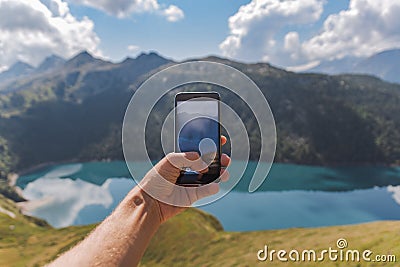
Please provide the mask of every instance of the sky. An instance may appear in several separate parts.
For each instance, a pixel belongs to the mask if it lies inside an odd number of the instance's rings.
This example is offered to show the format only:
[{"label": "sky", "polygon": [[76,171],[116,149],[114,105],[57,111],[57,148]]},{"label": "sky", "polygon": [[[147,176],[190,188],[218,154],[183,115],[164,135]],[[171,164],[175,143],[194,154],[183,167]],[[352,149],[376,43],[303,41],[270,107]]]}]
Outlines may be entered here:
[{"label": "sky", "polygon": [[55,54],[68,59],[81,51],[86,50],[95,56],[115,62],[119,62],[128,56],[133,58],[142,52],[155,51],[165,57],[177,60],[215,55],[245,62],[267,62],[277,66],[292,70],[302,70],[317,65],[322,61],[338,59],[348,56],[368,56],[386,50],[400,47],[400,0],[195,0],[0,0],[0,70],[5,70],[18,60],[37,66],[47,56]]}]

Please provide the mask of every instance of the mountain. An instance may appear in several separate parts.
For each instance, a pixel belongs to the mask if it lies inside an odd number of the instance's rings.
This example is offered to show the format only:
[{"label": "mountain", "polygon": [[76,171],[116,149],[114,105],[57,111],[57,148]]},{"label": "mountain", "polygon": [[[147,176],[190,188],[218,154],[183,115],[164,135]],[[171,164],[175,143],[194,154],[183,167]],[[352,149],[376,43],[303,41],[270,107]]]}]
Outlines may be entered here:
[{"label": "mountain", "polygon": [[[135,58],[126,58],[123,62],[119,64],[121,70],[127,70],[130,72],[135,72],[135,73],[139,71],[143,73],[148,72],[152,70],[157,66],[160,66],[174,62],[170,60],[162,57],[156,53],[155,52],[151,52],[149,53],[142,53],[138,56]],[[122,76],[129,73],[121,73]]]},{"label": "mountain", "polygon": [[34,76],[36,76],[49,71],[54,71],[54,70],[62,67],[66,60],[56,55],[51,55],[44,60],[37,68],[35,68],[28,64],[23,62],[18,62],[12,65],[10,69],[0,74],[0,92],[3,90],[9,92],[9,89],[13,83],[17,80],[23,78],[25,79]]},{"label": "mountain", "polygon": [[[153,53],[141,55],[116,64],[93,58],[90,54],[83,52],[69,60],[59,69],[23,78],[6,87],[0,97],[0,138],[5,156],[1,158],[8,171],[16,171],[47,162],[79,160],[123,159],[121,143],[121,127],[127,105],[140,84],[153,73],[176,63]],[[259,87],[269,101],[276,123],[278,140],[275,161],[280,162],[326,165],[349,164],[399,164],[400,154],[400,85],[385,82],[374,77],[363,75],[349,75],[299,74],[276,68],[266,63],[246,64],[216,57],[199,59],[227,64],[247,74]],[[219,92],[223,101],[235,109],[244,122],[251,141],[251,159],[258,159],[260,147],[260,132],[251,110],[240,98],[217,86],[197,84],[184,85],[186,90],[213,90]],[[160,131],[166,117],[173,107],[173,92],[162,97],[149,116],[146,134],[146,140],[150,157],[155,160],[163,156],[160,141]]]},{"label": "mountain", "polygon": [[[160,66],[172,62],[154,53],[147,54],[143,54],[134,59],[129,58],[122,62],[116,64],[95,58],[85,51],[78,54],[61,65],[61,60],[56,57],[51,57],[45,60],[41,65],[45,70],[47,66],[55,66],[45,71],[37,72],[21,79],[0,85],[0,101],[0,108],[5,115],[12,114],[23,111],[30,107],[34,103],[58,99],[62,99],[75,102],[80,102],[88,96],[93,96],[105,90],[116,87],[126,89],[137,81],[139,76],[143,75]],[[10,93],[15,93],[12,98]]]},{"label": "mountain", "polygon": [[355,73],[363,73],[368,74],[375,75],[385,80],[392,82],[400,83],[400,71],[399,67],[400,61],[400,49],[396,49],[394,50],[390,50],[382,52],[367,58],[358,62],[354,68]]},{"label": "mountain", "polygon": [[352,57],[345,57],[341,59],[337,59],[329,61],[323,61],[318,65],[306,71],[307,72],[314,72],[330,74],[332,74],[353,73],[354,71],[355,66],[364,58]]},{"label": "mountain", "polygon": [[1,73],[0,74],[0,83],[16,78],[25,76],[33,72],[34,69],[35,68],[30,65],[26,63],[19,61],[14,64],[7,70]]},{"label": "mountain", "polygon": [[110,64],[110,63],[97,58],[94,58],[89,52],[85,51],[83,51],[67,61],[64,66],[64,68],[69,69],[73,69],[91,65],[103,65]]},{"label": "mountain", "polygon": [[39,72],[40,73],[48,71],[51,71],[61,67],[62,66],[63,66],[66,61],[66,60],[56,55],[52,55],[48,57],[44,59],[44,60],[35,70],[35,72]]},{"label": "mountain", "polygon": [[394,49],[381,52],[365,58],[359,57],[347,57],[340,59],[328,61],[323,61],[317,66],[310,69],[306,71],[307,73],[311,72],[315,72],[331,74],[351,73],[360,74],[367,74],[376,76],[382,79],[387,81],[396,83],[400,83],[400,70],[398,66],[400,61],[400,49]]},{"label": "mountain", "polygon": [[135,79],[142,75],[147,74],[146,76],[151,75],[151,72],[158,69],[161,66],[165,66],[174,62],[161,56],[153,52],[148,53],[142,53],[135,58],[127,58],[120,63],[116,64],[116,65],[112,72],[112,76],[115,76],[118,80],[127,83],[137,84],[141,82]]}]

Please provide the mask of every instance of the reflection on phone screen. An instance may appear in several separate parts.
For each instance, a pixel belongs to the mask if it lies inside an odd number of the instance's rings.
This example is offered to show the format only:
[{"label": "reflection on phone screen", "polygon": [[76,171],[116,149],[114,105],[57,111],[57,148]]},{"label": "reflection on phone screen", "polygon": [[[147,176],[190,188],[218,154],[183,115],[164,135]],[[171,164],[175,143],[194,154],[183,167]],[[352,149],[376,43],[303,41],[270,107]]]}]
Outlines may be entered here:
[{"label": "reflection on phone screen", "polygon": [[[178,132],[176,142],[178,151],[183,152],[195,151],[201,155],[203,161],[209,164],[209,170],[207,174],[218,174],[219,170],[219,154],[218,156],[220,138],[219,131],[218,100],[191,100],[189,101],[178,101],[176,109],[176,128]],[[185,169],[185,175],[199,175],[199,173],[189,169]]]}]

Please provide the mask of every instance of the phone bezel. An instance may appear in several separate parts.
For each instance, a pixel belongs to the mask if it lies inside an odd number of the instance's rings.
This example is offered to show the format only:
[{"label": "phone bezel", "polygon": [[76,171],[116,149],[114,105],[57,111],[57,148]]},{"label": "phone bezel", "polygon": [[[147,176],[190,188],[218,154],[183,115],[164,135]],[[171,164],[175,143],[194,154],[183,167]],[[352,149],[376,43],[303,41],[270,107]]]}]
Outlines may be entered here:
[{"label": "phone bezel", "polygon": [[[218,103],[218,135],[221,136],[220,113],[220,97],[219,93],[215,92],[180,92],[175,95],[175,105],[174,120],[174,146],[175,152],[179,151],[177,141],[178,136],[177,129],[176,119],[177,115],[177,109],[176,109],[178,101],[185,101],[192,100],[198,98],[210,98],[215,99]],[[176,184],[186,186],[199,186],[213,182],[219,178],[221,169],[221,141],[219,137],[218,142],[218,173],[215,178],[211,175],[207,176],[207,173],[201,177],[204,179],[191,180],[186,177],[182,176],[183,170],[177,180]],[[200,99],[197,101],[207,101],[207,99]]]}]

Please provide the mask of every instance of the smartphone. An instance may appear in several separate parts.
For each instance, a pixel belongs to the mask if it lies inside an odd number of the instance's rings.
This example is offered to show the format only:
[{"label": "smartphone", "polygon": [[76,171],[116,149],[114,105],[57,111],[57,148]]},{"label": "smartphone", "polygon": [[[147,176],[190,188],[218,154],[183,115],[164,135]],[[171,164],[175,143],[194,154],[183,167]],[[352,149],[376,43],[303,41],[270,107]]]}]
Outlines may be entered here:
[{"label": "smartphone", "polygon": [[209,166],[207,173],[200,173],[189,168],[183,168],[175,184],[187,186],[198,186],[210,183],[216,180],[220,176],[221,164],[220,158],[221,154],[220,104],[220,97],[218,93],[214,92],[185,92],[179,93],[175,96],[175,152],[198,152],[202,158]]}]

